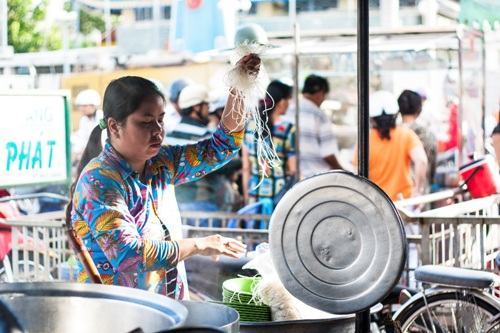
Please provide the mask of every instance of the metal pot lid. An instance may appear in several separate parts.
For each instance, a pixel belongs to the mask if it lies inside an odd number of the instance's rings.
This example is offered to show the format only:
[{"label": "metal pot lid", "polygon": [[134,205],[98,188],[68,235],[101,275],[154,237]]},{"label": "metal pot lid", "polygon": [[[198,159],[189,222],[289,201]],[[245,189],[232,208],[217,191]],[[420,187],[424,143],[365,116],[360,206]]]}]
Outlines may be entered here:
[{"label": "metal pot lid", "polygon": [[377,186],[368,180],[344,171],[333,171],[311,177],[300,182],[287,192],[277,206],[271,218],[270,231],[270,245],[273,262],[284,285],[295,297],[312,306],[331,313],[343,314],[358,312],[369,308],[385,297],[392,289],[399,279],[405,264],[406,254],[406,240],[401,219],[389,197]]}]

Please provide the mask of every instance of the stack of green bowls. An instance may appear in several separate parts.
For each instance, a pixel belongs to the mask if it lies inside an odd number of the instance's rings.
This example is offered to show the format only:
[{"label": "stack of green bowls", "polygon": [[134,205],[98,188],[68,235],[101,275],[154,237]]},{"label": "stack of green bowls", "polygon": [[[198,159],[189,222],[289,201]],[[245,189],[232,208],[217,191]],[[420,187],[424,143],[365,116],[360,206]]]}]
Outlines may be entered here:
[{"label": "stack of green bowls", "polygon": [[253,290],[259,282],[261,278],[251,277],[242,277],[240,278],[235,278],[224,281],[222,286],[223,292],[223,304],[237,310],[240,316],[240,321],[247,322],[254,322],[271,321],[271,315],[270,308],[253,297]]}]

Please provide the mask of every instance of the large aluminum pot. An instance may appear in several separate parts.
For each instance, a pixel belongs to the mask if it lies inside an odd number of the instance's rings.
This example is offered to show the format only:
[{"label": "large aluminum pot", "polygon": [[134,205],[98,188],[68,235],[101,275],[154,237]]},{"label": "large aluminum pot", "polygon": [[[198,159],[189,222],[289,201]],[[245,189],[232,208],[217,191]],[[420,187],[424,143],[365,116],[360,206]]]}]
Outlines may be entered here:
[{"label": "large aluminum pot", "polygon": [[267,322],[256,322],[252,323],[248,322],[242,322],[240,326],[240,333],[279,333],[283,332],[292,333],[355,333],[355,316],[350,317],[347,317],[326,319],[304,320],[283,321]]},{"label": "large aluminum pot", "polygon": [[201,327],[213,327],[218,328],[227,333],[239,333],[239,315],[237,311],[231,308],[221,304],[216,304],[207,302],[181,301],[181,303],[188,309],[188,315],[183,326],[192,328]]},{"label": "large aluminum pot", "polygon": [[[240,322],[240,333],[279,333],[283,332],[292,333],[355,333],[355,314],[349,314],[347,315],[332,315],[332,318],[318,319],[309,319],[285,321],[263,322]],[[373,314],[380,312],[383,308],[382,304],[379,303],[370,308],[370,313]]]},{"label": "large aluminum pot", "polygon": [[177,327],[183,324],[187,316],[187,309],[180,303],[164,296],[141,290],[116,286],[89,284],[67,283],[8,283],[0,284],[0,300],[17,318],[24,331],[44,333],[87,332],[109,332],[126,333],[140,328],[144,332],[156,332]]}]

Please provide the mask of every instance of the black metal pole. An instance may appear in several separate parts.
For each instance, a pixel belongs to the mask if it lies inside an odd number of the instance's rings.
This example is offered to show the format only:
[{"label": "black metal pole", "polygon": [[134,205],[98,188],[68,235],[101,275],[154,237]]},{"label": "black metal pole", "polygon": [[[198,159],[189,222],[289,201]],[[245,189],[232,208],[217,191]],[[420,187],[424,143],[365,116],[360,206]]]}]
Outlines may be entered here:
[{"label": "black metal pole", "polygon": [[358,95],[358,175],[368,178],[369,174],[369,117],[369,1],[363,0],[358,0],[357,38],[357,73]]},{"label": "black metal pole", "polygon": [[[358,101],[358,175],[368,178],[369,174],[369,81],[369,1],[365,0],[358,0],[357,3],[357,65]],[[355,329],[356,333],[370,333],[370,311],[369,309],[356,314]]]}]

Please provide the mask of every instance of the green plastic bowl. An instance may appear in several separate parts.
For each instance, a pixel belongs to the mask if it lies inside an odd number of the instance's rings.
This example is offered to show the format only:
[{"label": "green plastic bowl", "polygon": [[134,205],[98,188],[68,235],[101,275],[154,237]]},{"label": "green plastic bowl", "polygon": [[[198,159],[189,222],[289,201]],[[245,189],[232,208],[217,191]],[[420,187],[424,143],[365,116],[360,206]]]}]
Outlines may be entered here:
[{"label": "green plastic bowl", "polygon": [[259,281],[260,283],[260,278],[248,277],[244,277],[240,278],[235,278],[229,279],[223,282],[222,288],[230,292],[243,295],[248,295],[252,298],[252,293]]},{"label": "green plastic bowl", "polygon": [[256,322],[271,321],[271,312],[269,307],[264,305],[248,304],[229,302],[223,302],[223,304],[234,309],[239,313],[240,317],[240,321],[251,322]]}]

